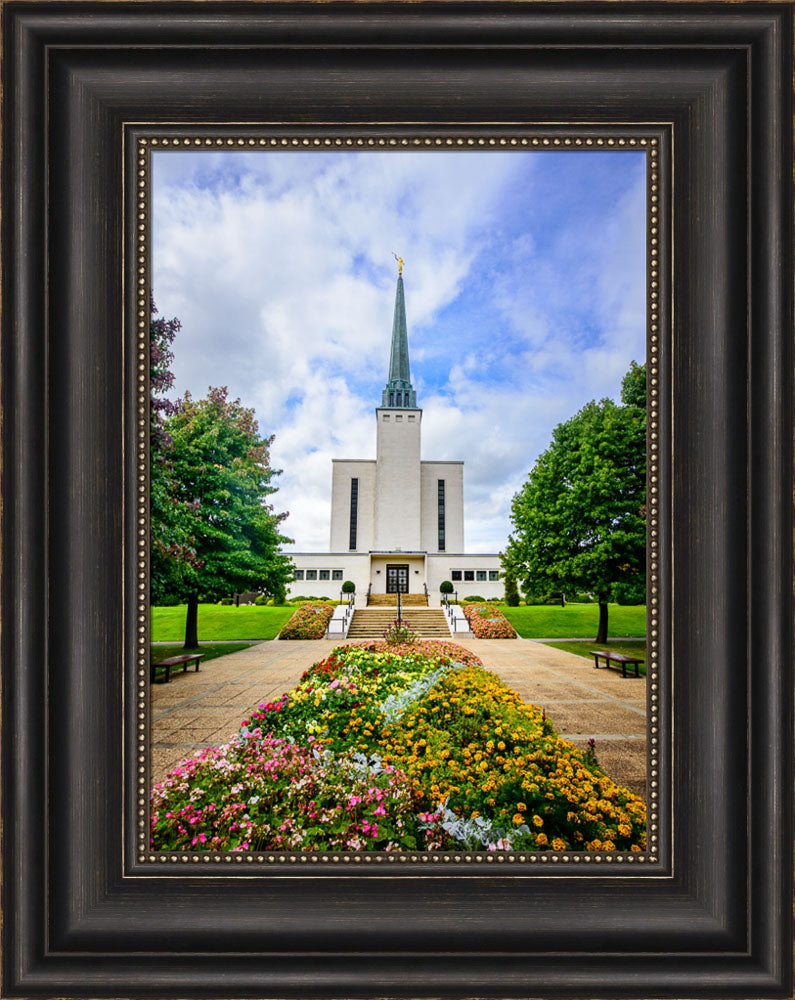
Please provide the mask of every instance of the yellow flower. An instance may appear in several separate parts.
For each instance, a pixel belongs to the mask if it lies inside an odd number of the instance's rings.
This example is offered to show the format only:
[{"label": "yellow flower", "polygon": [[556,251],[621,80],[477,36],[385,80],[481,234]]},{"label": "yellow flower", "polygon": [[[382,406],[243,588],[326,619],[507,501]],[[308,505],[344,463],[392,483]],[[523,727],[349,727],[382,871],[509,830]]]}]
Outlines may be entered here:
[{"label": "yellow flower", "polygon": [[547,835],[543,833],[536,834],[536,842],[538,846],[544,846],[548,844],[548,840]]},{"label": "yellow flower", "polygon": [[523,816],[518,812],[512,816],[512,822],[516,825],[520,825],[523,821]]},{"label": "yellow flower", "polygon": [[551,846],[553,850],[560,851],[564,851],[568,848],[564,840],[558,837],[553,839]]},{"label": "yellow flower", "polygon": [[518,802],[516,807],[518,811],[518,812],[522,813],[526,811],[527,807],[525,803],[523,802]]},{"label": "yellow flower", "polygon": [[533,814],[532,821],[535,826],[539,828],[543,826],[544,822],[542,818],[538,814]]}]

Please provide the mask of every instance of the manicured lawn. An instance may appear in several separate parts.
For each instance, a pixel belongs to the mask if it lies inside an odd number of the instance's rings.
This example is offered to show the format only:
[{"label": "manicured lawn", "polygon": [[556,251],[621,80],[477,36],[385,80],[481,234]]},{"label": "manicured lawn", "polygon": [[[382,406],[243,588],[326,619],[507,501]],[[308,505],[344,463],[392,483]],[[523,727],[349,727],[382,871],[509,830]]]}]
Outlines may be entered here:
[{"label": "manicured lawn", "polygon": [[[501,606],[502,611],[520,635],[525,638],[592,638],[596,636],[598,625],[598,604],[570,604],[564,607],[546,606],[515,607]],[[610,604],[608,618],[608,633],[609,637],[646,636],[646,606],[622,606]]]},{"label": "manicured lawn", "polygon": [[249,648],[253,643],[218,643],[206,644],[185,651],[182,644],[166,645],[155,645],[150,647],[150,660],[157,662],[167,658],[185,653],[201,652],[205,654],[202,663],[212,659]]},{"label": "manicured lawn", "polygon": [[[275,638],[283,625],[296,609],[290,605],[277,607],[257,606],[236,607],[209,604],[198,606],[198,641],[223,640],[267,640]],[[152,641],[184,641],[186,616],[186,605],[170,607],[155,607],[151,608]]]},{"label": "manicured lawn", "polygon": [[[630,656],[646,656],[646,641],[635,641],[619,640],[601,644],[596,644],[592,642],[551,642],[545,644],[594,660],[589,651],[593,649],[602,649],[620,653]],[[645,664],[641,664],[639,668],[641,675],[645,675],[646,671]]]}]

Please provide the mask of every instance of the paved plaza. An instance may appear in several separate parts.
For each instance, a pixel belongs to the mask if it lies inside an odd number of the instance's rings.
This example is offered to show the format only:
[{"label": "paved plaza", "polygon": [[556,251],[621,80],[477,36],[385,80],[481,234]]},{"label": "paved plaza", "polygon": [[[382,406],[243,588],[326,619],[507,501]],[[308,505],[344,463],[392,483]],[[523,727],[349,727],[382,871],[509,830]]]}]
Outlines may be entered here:
[{"label": "paved plaza", "polygon": [[[527,701],[543,708],[558,733],[583,746],[593,737],[600,766],[617,782],[645,798],[646,778],[646,678],[622,678],[619,672],[607,669],[593,670],[592,660],[530,640],[484,640],[459,638],[455,641],[476,653],[484,664]],[[168,684],[158,683],[151,685],[152,709],[151,765],[153,782],[159,781],[179,761],[199,748],[225,743],[236,733],[241,721],[262,702],[273,700],[292,688],[309,665],[325,656],[339,641],[315,640],[270,640],[201,665],[200,672],[177,673]]]}]

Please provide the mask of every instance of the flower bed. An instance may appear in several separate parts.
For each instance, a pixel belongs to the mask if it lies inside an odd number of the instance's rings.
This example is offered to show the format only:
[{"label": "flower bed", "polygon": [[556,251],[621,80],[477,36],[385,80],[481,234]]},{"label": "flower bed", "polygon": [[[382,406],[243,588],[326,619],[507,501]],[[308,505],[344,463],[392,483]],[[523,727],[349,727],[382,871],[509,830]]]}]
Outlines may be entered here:
[{"label": "flower bed", "polygon": [[201,752],[175,770],[153,793],[153,849],[272,850],[394,850],[451,846],[478,849],[637,851],[645,847],[645,807],[642,800],[604,775],[589,752],[558,736],[542,713],[489,673],[472,653],[450,642],[423,642],[400,646],[372,642],[340,647],[305,672],[298,686],[277,701],[264,704],[242,726],[237,743]]},{"label": "flower bed", "polygon": [[520,697],[494,675],[476,666],[448,672],[426,696],[409,707],[397,725],[387,728],[379,745],[381,759],[388,764],[398,764],[421,792],[424,803],[445,803],[468,847],[497,842],[514,849],[640,850],[645,844],[645,808],[643,800],[612,782],[595,764],[590,754],[559,736],[537,708],[523,703]]},{"label": "flower bed", "polygon": [[475,655],[452,643],[421,642],[400,646],[378,641],[340,647],[305,672],[298,686],[275,702],[264,704],[243,723],[242,732],[247,733],[256,728],[299,741],[310,740],[317,745],[336,751],[348,750],[371,751],[375,749],[374,734],[381,732],[384,722],[381,704],[425,676],[450,666],[455,656],[457,662],[481,663]]},{"label": "flower bed", "polygon": [[334,610],[331,604],[322,603],[320,604],[306,604],[299,607],[283,627],[279,635],[279,639],[323,639]]},{"label": "flower bed", "polygon": [[375,772],[351,754],[336,757],[316,755],[310,749],[285,740],[254,733],[240,743],[204,750],[175,769],[153,793],[151,823],[152,843],[162,850],[274,851],[283,850],[398,850],[440,847],[447,839],[436,816],[418,814],[415,791],[402,773],[388,766]]},{"label": "flower bed", "polygon": [[469,620],[473,634],[478,638],[516,638],[518,634],[499,608],[492,604],[466,604],[464,608],[464,614]]}]

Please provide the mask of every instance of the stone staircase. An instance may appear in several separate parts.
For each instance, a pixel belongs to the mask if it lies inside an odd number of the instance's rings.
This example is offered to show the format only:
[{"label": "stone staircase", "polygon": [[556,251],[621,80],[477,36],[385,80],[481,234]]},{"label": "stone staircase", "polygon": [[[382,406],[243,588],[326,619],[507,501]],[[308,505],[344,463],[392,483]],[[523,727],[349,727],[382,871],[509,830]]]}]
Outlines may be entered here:
[{"label": "stone staircase", "polygon": [[[387,606],[383,607],[378,606],[355,610],[347,635],[348,639],[362,640],[369,639],[382,639],[384,631],[395,621],[395,609]],[[442,610],[416,606],[403,609],[403,617],[415,633],[423,639],[450,639],[450,632]]]},{"label": "stone staircase", "polygon": [[[397,596],[394,594],[371,594],[368,599],[368,607],[392,608],[396,608],[397,604]],[[401,601],[403,608],[416,607],[428,607],[427,597],[423,594],[401,594]]]}]

